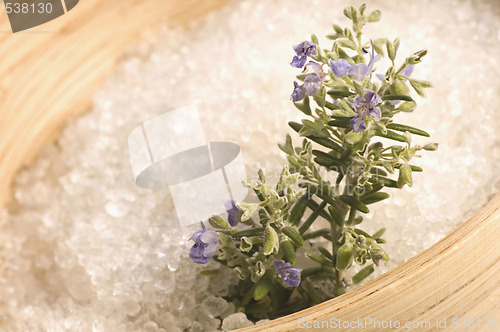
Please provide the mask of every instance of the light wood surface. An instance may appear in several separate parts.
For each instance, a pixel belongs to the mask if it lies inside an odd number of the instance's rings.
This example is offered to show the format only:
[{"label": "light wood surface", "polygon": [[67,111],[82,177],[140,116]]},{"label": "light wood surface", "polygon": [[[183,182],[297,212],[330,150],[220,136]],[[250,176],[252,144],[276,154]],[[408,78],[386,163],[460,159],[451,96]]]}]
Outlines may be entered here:
[{"label": "light wood surface", "polygon": [[9,201],[13,176],[20,167],[34,158],[42,146],[46,144],[56,136],[58,130],[68,117],[76,115],[86,110],[90,107],[93,94],[126,50],[152,27],[161,22],[173,25],[184,25],[193,20],[199,20],[203,15],[227,2],[227,0],[81,0],[77,6],[66,14],[50,22],[27,31],[14,34],[10,31],[10,27],[3,4],[0,5],[0,189],[0,204]]},{"label": "light wood surface", "polygon": [[[58,130],[68,118],[86,110],[91,106],[92,95],[128,48],[158,22],[165,21],[175,25],[184,25],[191,20],[198,20],[207,12],[224,4],[227,0],[82,0],[77,7],[64,16],[25,33],[11,34],[4,10],[0,10],[0,116],[0,203],[6,203],[11,194],[12,178],[20,167],[34,158],[41,147],[57,136]],[[436,330],[436,319],[447,319],[450,328],[452,318],[500,318],[500,194],[464,225],[428,250],[392,271],[348,294],[303,311],[244,331],[299,331],[298,319],[322,321],[333,317],[348,321],[369,318],[381,321],[431,321],[432,330]],[[383,329],[368,326],[364,329],[349,329],[349,331],[378,331]],[[411,331],[429,330],[416,328],[400,330]],[[475,328],[467,331],[491,330]]]}]

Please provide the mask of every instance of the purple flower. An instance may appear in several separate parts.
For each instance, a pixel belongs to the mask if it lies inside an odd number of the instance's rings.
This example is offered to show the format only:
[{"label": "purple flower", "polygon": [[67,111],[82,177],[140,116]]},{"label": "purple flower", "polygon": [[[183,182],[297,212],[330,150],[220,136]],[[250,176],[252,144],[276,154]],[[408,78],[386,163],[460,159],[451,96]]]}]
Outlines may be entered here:
[{"label": "purple flower", "polygon": [[323,82],[324,76],[323,70],[321,65],[313,61],[309,61],[309,62],[306,66],[306,68],[310,66],[313,70],[315,72],[310,74],[304,79],[304,83],[302,85],[298,85],[298,83],[294,81],[294,89],[291,96],[292,101],[295,102],[302,100],[306,95],[311,96],[315,95],[321,87]]},{"label": "purple flower", "polygon": [[305,64],[307,60],[307,56],[313,55],[317,55],[316,49],[316,45],[310,41],[304,41],[297,45],[294,45],[293,48],[296,54],[293,58],[291,63],[290,64],[295,67],[300,68],[302,68]]},{"label": "purple flower", "polygon": [[195,243],[190,250],[189,258],[195,263],[200,264],[206,264],[213,255],[214,255],[217,248],[218,240],[218,234],[215,232],[210,230],[206,230],[205,224],[201,223],[202,229],[193,234],[189,240],[193,240]]},{"label": "purple flower", "polygon": [[306,65],[306,69],[309,66],[313,69],[314,73],[307,76],[304,81],[303,87],[305,91],[308,96],[312,96],[316,94],[318,92],[322,85],[324,76],[323,70],[321,65],[313,61],[308,61],[310,62]]},{"label": "purple flower", "polygon": [[348,71],[348,75],[353,75],[354,80],[358,81],[362,81],[367,75],[371,74],[375,62],[379,60],[381,57],[379,54],[375,55],[374,47],[372,41],[370,41],[371,45],[371,52],[369,64],[359,63],[351,66]]},{"label": "purple flower", "polygon": [[[398,75],[409,77],[410,77],[413,72],[414,68],[414,65],[410,64],[403,69],[401,71]],[[406,81],[406,79],[403,79],[403,81]]]},{"label": "purple flower", "polygon": [[344,59],[340,59],[333,61],[330,59],[328,63],[334,75],[338,77],[345,77],[348,73],[348,72],[351,67],[350,62]]},{"label": "purple flower", "polygon": [[366,128],[365,117],[372,116],[378,121],[381,116],[381,111],[379,107],[375,106],[382,102],[382,100],[377,93],[367,89],[365,89],[366,92],[363,98],[358,94],[354,99],[352,105],[357,113],[350,121],[351,126],[354,132],[363,132]]},{"label": "purple flower", "polygon": [[298,86],[300,85],[295,81],[294,82],[294,89],[291,95],[291,98],[293,102],[297,102],[301,100],[305,97],[305,92],[302,85]]},{"label": "purple flower", "polygon": [[275,260],[274,265],[278,273],[284,281],[285,285],[289,286],[290,287],[298,287],[300,283],[300,274],[302,270],[303,269],[292,268],[294,267],[290,264],[280,260]]},{"label": "purple flower", "polygon": [[228,214],[228,221],[231,226],[236,226],[241,220],[241,215],[240,211],[236,205],[236,203],[234,200],[230,200],[225,203],[226,210]]}]

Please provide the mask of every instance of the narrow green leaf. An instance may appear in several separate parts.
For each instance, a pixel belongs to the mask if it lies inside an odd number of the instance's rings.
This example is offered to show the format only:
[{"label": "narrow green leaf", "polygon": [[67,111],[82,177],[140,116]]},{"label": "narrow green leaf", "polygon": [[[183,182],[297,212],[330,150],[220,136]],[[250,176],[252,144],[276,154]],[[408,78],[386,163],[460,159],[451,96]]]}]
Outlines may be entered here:
[{"label": "narrow green leaf", "polygon": [[328,250],[321,246],[318,246],[318,249],[320,252],[322,254],[328,259],[332,261],[333,261],[333,257],[331,253]]},{"label": "narrow green leaf", "polygon": [[267,270],[263,277],[261,277],[257,283],[253,296],[254,300],[259,301],[263,299],[268,295],[270,287],[271,287],[273,274],[272,270]]},{"label": "narrow green leaf", "polygon": [[361,212],[365,213],[369,213],[369,210],[367,206],[357,199],[351,196],[347,195],[343,195],[339,197],[341,198],[341,200],[348,205],[356,209]]},{"label": "narrow green leaf", "polygon": [[210,225],[215,228],[224,229],[228,229],[231,227],[229,223],[224,219],[221,217],[217,215],[215,215],[211,217],[210,216],[209,221]]},{"label": "narrow green leaf", "polygon": [[377,181],[378,181],[384,185],[384,186],[392,188],[398,188],[398,185],[396,181],[385,177],[379,176],[377,177]]},{"label": "narrow green leaf", "polygon": [[387,130],[387,133],[384,134],[384,133],[378,130],[375,133],[376,136],[382,137],[390,139],[401,142],[405,142],[406,143],[407,141],[405,137],[390,130]]},{"label": "narrow green leaf", "polygon": [[360,200],[366,205],[367,205],[375,203],[381,201],[390,197],[390,195],[384,192],[376,192]]},{"label": "narrow green leaf", "polygon": [[349,97],[353,95],[354,95],[354,93],[348,90],[343,90],[333,89],[329,91],[326,93],[334,98],[340,98]]},{"label": "narrow green leaf", "polygon": [[422,136],[426,137],[430,137],[430,135],[426,132],[417,128],[416,128],[409,126],[395,123],[391,123],[386,125],[387,128],[390,129],[403,132],[407,131],[413,134]]},{"label": "narrow green leaf", "polygon": [[236,232],[232,234],[232,237],[238,239],[244,236],[250,237],[253,236],[260,236],[264,234],[265,227],[257,227],[255,228],[251,228],[239,231]]},{"label": "narrow green leaf", "polygon": [[299,229],[299,232],[301,235],[305,233],[305,232],[311,225],[313,223],[323,210],[327,204],[326,200],[325,202],[324,200],[323,202],[319,204],[317,208],[313,211],[306,221],[303,223]]},{"label": "narrow green leaf", "polygon": [[290,212],[289,218],[289,222],[293,225],[298,226],[305,212],[307,205],[309,199],[307,194],[299,198],[293,207]]},{"label": "narrow green leaf", "polygon": [[331,216],[335,222],[338,226],[342,227],[344,223],[344,219],[342,217],[335,208],[334,206],[330,206],[329,205],[328,210]]},{"label": "narrow green leaf", "polygon": [[285,261],[291,263],[292,265],[295,264],[296,260],[296,255],[294,246],[292,242],[287,240],[281,242],[281,247],[283,251]]},{"label": "narrow green leaf", "polygon": [[382,98],[380,99],[385,100],[398,100],[409,101],[413,101],[413,99],[408,95],[384,95],[380,97]]},{"label": "narrow green leaf", "polygon": [[298,247],[302,247],[304,245],[304,241],[303,239],[297,230],[297,229],[294,228],[289,226],[286,226],[281,229],[281,230],[284,234],[294,242]]},{"label": "narrow green leaf", "polygon": [[387,228],[381,228],[381,229],[377,231],[377,232],[372,235],[373,238],[377,239],[379,238],[385,233],[386,229]]},{"label": "narrow green leaf", "polygon": [[352,281],[357,284],[358,283],[359,283],[369,276],[371,274],[374,272],[374,266],[375,265],[371,264],[370,265],[364,268],[357,273],[353,276]]}]

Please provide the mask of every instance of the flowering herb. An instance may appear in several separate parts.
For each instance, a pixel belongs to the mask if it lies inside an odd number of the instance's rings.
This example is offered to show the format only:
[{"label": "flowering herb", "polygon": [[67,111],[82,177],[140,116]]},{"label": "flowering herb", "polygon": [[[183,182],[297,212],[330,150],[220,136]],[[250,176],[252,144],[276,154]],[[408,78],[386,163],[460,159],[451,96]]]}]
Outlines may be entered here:
[{"label": "flowering herb", "polygon": [[317,54],[316,50],[316,46],[313,42],[309,41],[304,41],[295,46],[294,44],[293,48],[296,54],[293,58],[291,63],[290,64],[294,67],[301,68],[305,65],[308,56],[315,55]]},{"label": "flowering herb", "polygon": [[190,251],[190,257],[193,262],[200,264],[206,264],[209,260],[215,253],[219,239],[219,237],[217,233],[211,230],[207,230],[204,224],[201,222],[202,229],[193,234],[189,240],[193,240],[195,243],[192,247]]},{"label": "flowering herb", "polygon": [[372,115],[377,122],[381,116],[381,109],[376,105],[381,104],[382,100],[377,93],[367,89],[363,99],[360,95],[356,95],[352,103],[352,105],[357,114],[350,120],[350,124],[353,131],[357,133],[366,130],[365,118]]},{"label": "flowering herb", "polygon": [[226,202],[226,208],[228,216],[228,221],[230,225],[231,226],[235,226],[239,223],[241,219],[241,215],[240,211],[236,205],[236,202],[233,200],[229,200],[231,201]]},{"label": "flowering herb", "polygon": [[283,280],[286,286],[293,287],[298,287],[300,283],[300,274],[302,270],[302,269],[293,268],[293,266],[289,263],[285,262],[281,260],[275,260],[274,265],[278,273]]},{"label": "flowering herb", "polygon": [[[416,52],[395,66],[400,40],[390,41],[384,38],[373,40],[364,38],[361,29],[368,23],[380,20],[380,11],[365,14],[366,4],[357,9],[349,6],[343,12],[352,22],[352,30],[333,24],[334,34],[327,36],[334,44],[326,49],[321,48],[315,35],[294,47],[295,55],[291,65],[303,69],[293,83],[292,102],[305,115],[301,122],[289,122],[290,127],[303,139],[300,145],[294,145],[290,135],[278,146],[287,156],[288,165],[284,167],[276,184],[269,184],[263,170],[259,171],[257,180],[247,179],[244,183],[255,192],[258,202],[228,202],[228,221],[219,216],[212,216],[209,221],[219,235],[218,242],[214,231],[200,230],[191,239],[195,241],[190,256],[195,262],[207,262],[210,256],[223,267],[233,269],[239,279],[237,290],[231,297],[237,309],[256,319],[272,318],[299,310],[345,293],[351,285],[359,283],[369,276],[382,261],[388,261],[389,257],[382,247],[385,228],[371,234],[362,230],[363,215],[369,213],[369,206],[390,197],[386,191],[413,185],[412,173],[423,171],[420,167],[411,163],[421,150],[435,151],[438,144],[412,145],[412,135],[430,137],[424,130],[395,122],[394,117],[416,110],[416,102],[410,95],[408,83],[419,96],[424,96],[424,89],[433,86],[429,82],[410,78],[416,64],[421,63],[426,50]],[[378,73],[374,64],[383,58],[390,63],[385,73]],[[347,277],[346,271],[355,267],[359,270],[351,277]],[[372,75],[381,79],[372,81]]]}]

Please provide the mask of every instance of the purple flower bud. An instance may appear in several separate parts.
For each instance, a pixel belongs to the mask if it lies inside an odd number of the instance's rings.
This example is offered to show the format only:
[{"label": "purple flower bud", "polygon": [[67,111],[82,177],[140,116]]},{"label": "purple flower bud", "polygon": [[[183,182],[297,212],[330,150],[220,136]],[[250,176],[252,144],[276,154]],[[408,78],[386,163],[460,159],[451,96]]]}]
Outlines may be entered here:
[{"label": "purple flower bud", "polygon": [[290,287],[298,287],[300,283],[300,274],[302,270],[303,269],[292,268],[294,267],[290,264],[280,260],[275,260],[274,263],[276,270],[280,276],[284,281],[285,285],[289,286]]},{"label": "purple flower bud", "polygon": [[348,73],[348,72],[351,67],[350,62],[344,59],[340,59],[333,61],[330,59],[328,63],[334,75],[338,77],[345,77]]},{"label": "purple flower bud", "polygon": [[295,80],[294,83],[294,89],[291,95],[291,98],[293,102],[297,102],[301,100],[305,97],[305,92],[302,85],[299,86],[297,82]]},{"label": "purple flower bud", "polygon": [[316,49],[316,45],[310,41],[304,41],[299,44],[293,46],[293,48],[296,54],[290,64],[295,67],[299,68],[303,67],[307,60],[307,56],[315,55],[317,54]]},{"label": "purple flower bud", "polygon": [[366,89],[365,90],[366,92],[363,98],[359,95],[356,95],[352,104],[355,110],[358,114],[351,119],[350,122],[353,132],[361,132],[366,129],[365,118],[368,116],[373,116],[377,122],[381,116],[381,111],[379,107],[375,107],[383,101],[376,92]]},{"label": "purple flower bud", "polygon": [[228,200],[225,205],[227,213],[228,213],[228,221],[231,226],[236,226],[241,220],[241,215],[240,211],[236,205],[236,202],[233,200]]},{"label": "purple flower bud", "polygon": [[217,248],[218,240],[218,234],[215,232],[210,230],[206,230],[205,224],[201,223],[202,229],[193,234],[189,240],[193,240],[195,243],[192,247],[190,251],[190,258],[194,263],[201,264],[206,264],[213,255],[214,255]]}]

